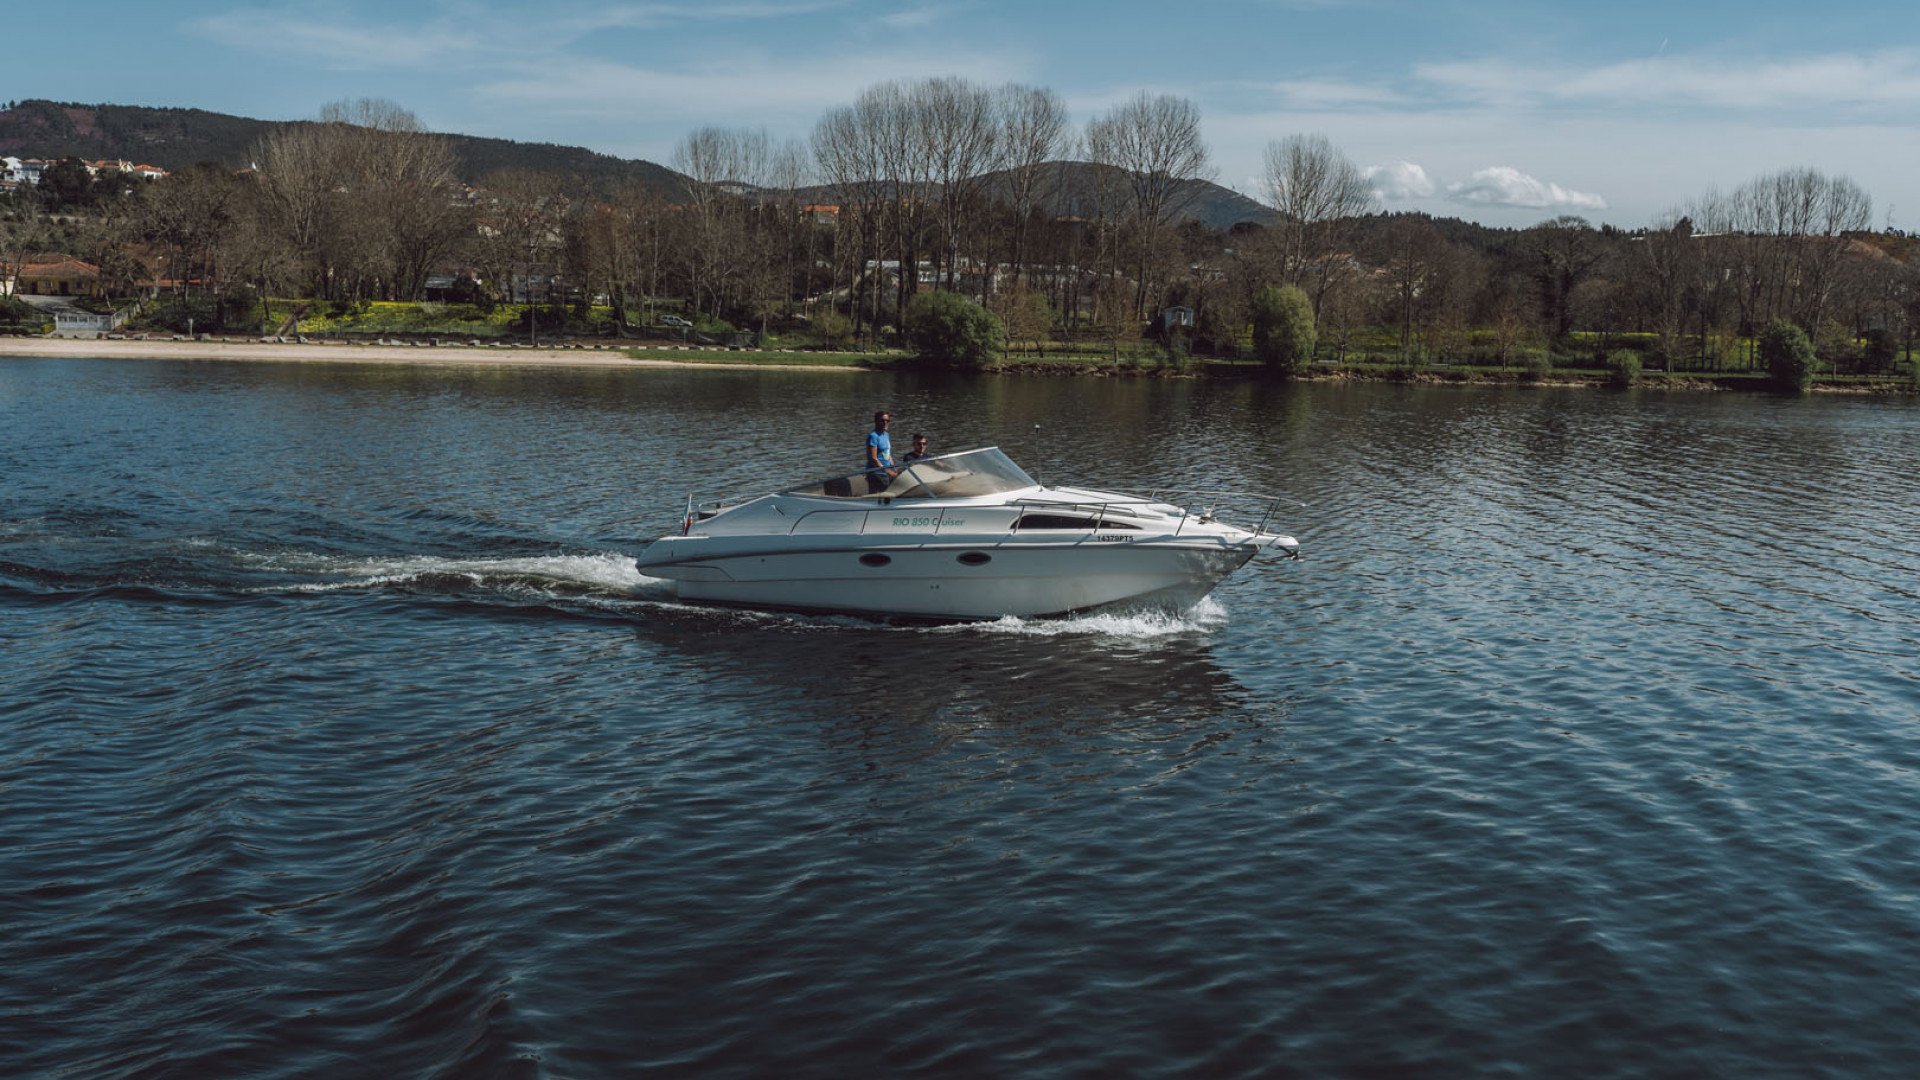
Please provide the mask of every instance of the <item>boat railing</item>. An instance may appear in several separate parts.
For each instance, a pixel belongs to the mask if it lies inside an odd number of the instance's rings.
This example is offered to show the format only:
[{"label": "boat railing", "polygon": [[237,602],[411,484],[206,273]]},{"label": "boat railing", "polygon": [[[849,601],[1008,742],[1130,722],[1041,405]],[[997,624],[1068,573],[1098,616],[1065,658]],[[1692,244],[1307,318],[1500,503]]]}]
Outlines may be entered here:
[{"label": "boat railing", "polygon": [[1156,489],[1149,494],[1150,501],[1180,506],[1187,518],[1204,522],[1213,521],[1221,508],[1240,507],[1259,514],[1258,523],[1252,531],[1264,535],[1283,507],[1306,507],[1306,503],[1286,496],[1263,492],[1245,492],[1226,489],[1189,488],[1185,489]]}]

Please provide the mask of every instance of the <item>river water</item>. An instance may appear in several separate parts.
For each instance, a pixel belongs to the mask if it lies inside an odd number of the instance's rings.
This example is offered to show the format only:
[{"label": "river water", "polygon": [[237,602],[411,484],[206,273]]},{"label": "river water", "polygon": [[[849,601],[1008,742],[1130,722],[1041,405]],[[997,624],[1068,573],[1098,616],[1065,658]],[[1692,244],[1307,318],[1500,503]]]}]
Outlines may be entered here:
[{"label": "river water", "polygon": [[[1481,388],[925,377],[776,371],[543,370],[13,359],[0,361],[0,1068],[8,1077],[1291,1076],[1859,1077],[1908,1075],[1920,1052],[1920,413],[1907,401]],[[1201,483],[1292,494],[1302,561],[1253,563],[1190,614],[928,628],[684,608],[632,567],[640,543],[677,522],[686,492],[750,491],[853,468],[873,409],[947,450],[997,443],[1045,481],[1130,489]]]}]

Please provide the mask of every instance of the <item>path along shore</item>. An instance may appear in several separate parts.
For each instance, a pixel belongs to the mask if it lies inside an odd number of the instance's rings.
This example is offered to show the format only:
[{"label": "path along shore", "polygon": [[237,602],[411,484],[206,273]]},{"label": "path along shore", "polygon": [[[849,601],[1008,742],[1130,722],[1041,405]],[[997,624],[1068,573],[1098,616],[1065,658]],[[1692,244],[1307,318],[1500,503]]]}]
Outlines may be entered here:
[{"label": "path along shore", "polygon": [[[860,366],[791,362],[787,357],[741,361],[671,359],[674,349],[661,348],[662,358],[635,358],[628,350],[646,347],[584,345],[552,347],[281,342],[240,339],[163,340],[151,339],[67,339],[36,337],[0,337],[0,357],[53,357],[314,363],[400,364],[480,367],[687,368],[857,372],[874,370]],[[1426,384],[1517,384],[1517,372],[1501,377],[1433,370],[1396,378],[1344,370],[1308,374],[1305,381],[1408,381]],[[1753,381],[1684,375],[1643,379],[1641,386],[1648,389],[1718,391],[1765,391],[1764,385]],[[1813,393],[1911,396],[1920,391],[1920,385],[1903,378],[1847,385],[1814,385]],[[987,373],[1005,375],[1140,375],[1144,372],[1022,362]],[[1605,377],[1535,379],[1532,386],[1597,387],[1608,385]]]},{"label": "path along shore", "polygon": [[538,347],[413,346],[348,343],[288,343],[235,340],[66,339],[35,337],[0,338],[0,356],[235,361],[366,363],[490,366],[747,368],[789,370],[856,371],[862,369],[845,366],[633,358],[624,349],[591,347]]}]

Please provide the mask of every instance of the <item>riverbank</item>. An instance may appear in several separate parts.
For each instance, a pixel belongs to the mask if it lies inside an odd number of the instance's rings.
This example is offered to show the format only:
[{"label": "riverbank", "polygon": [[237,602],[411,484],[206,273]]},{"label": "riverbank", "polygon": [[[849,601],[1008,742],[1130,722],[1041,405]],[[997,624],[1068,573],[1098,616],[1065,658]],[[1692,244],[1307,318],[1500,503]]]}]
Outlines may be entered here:
[{"label": "riverbank", "polygon": [[31,338],[0,338],[0,355],[35,357],[53,356],[116,359],[161,359],[221,361],[334,363],[397,363],[422,365],[517,366],[783,368],[793,370],[832,371],[861,370],[855,366],[805,362],[795,354],[785,354],[780,362],[757,356],[753,359],[730,360],[674,358],[675,349],[659,349],[660,357],[634,355],[641,351],[622,347],[562,345],[548,347],[281,342],[238,339],[171,340],[113,339],[83,339]]},{"label": "riverbank", "polygon": [[[265,362],[564,367],[622,367],[880,371],[894,370],[904,359],[898,355],[704,350],[670,346],[567,344],[544,346],[376,342],[264,341],[256,339],[74,339],[22,337],[0,339],[0,355]],[[1426,385],[1497,385],[1613,388],[1609,375],[1558,370],[1544,377],[1513,370],[1437,366],[1413,370],[1398,366],[1317,366],[1295,378],[1304,382],[1396,382]],[[1022,359],[1010,361],[977,374],[1033,377],[1193,379],[1204,378],[1253,379],[1263,374],[1257,365],[1205,360],[1181,367]],[[1756,374],[1715,375],[1646,373],[1634,385],[1643,390],[1770,392],[1768,381]],[[1866,395],[1914,395],[1920,388],[1910,379],[1817,380],[1809,392]]]}]

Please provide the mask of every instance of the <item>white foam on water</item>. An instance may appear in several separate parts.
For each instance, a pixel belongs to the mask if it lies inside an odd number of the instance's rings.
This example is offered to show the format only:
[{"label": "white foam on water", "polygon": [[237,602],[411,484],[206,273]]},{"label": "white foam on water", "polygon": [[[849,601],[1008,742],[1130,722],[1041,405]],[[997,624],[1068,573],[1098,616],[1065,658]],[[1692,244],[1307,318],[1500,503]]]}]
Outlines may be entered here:
[{"label": "white foam on water", "polygon": [[1040,637],[1088,636],[1143,640],[1210,632],[1224,626],[1228,619],[1227,609],[1212,597],[1206,597],[1188,611],[1175,613],[1162,611],[1104,612],[1058,619],[1033,620],[1008,617],[996,621],[937,628],[942,632],[987,633]]},{"label": "white foam on water", "polygon": [[257,569],[332,579],[301,582],[267,591],[326,592],[389,585],[402,585],[432,577],[465,577],[477,587],[500,583],[530,583],[621,593],[667,592],[670,583],[638,573],[633,556],[608,552],[594,554],[475,558],[416,555],[349,557],[289,552],[270,554],[241,553],[240,558]]}]

